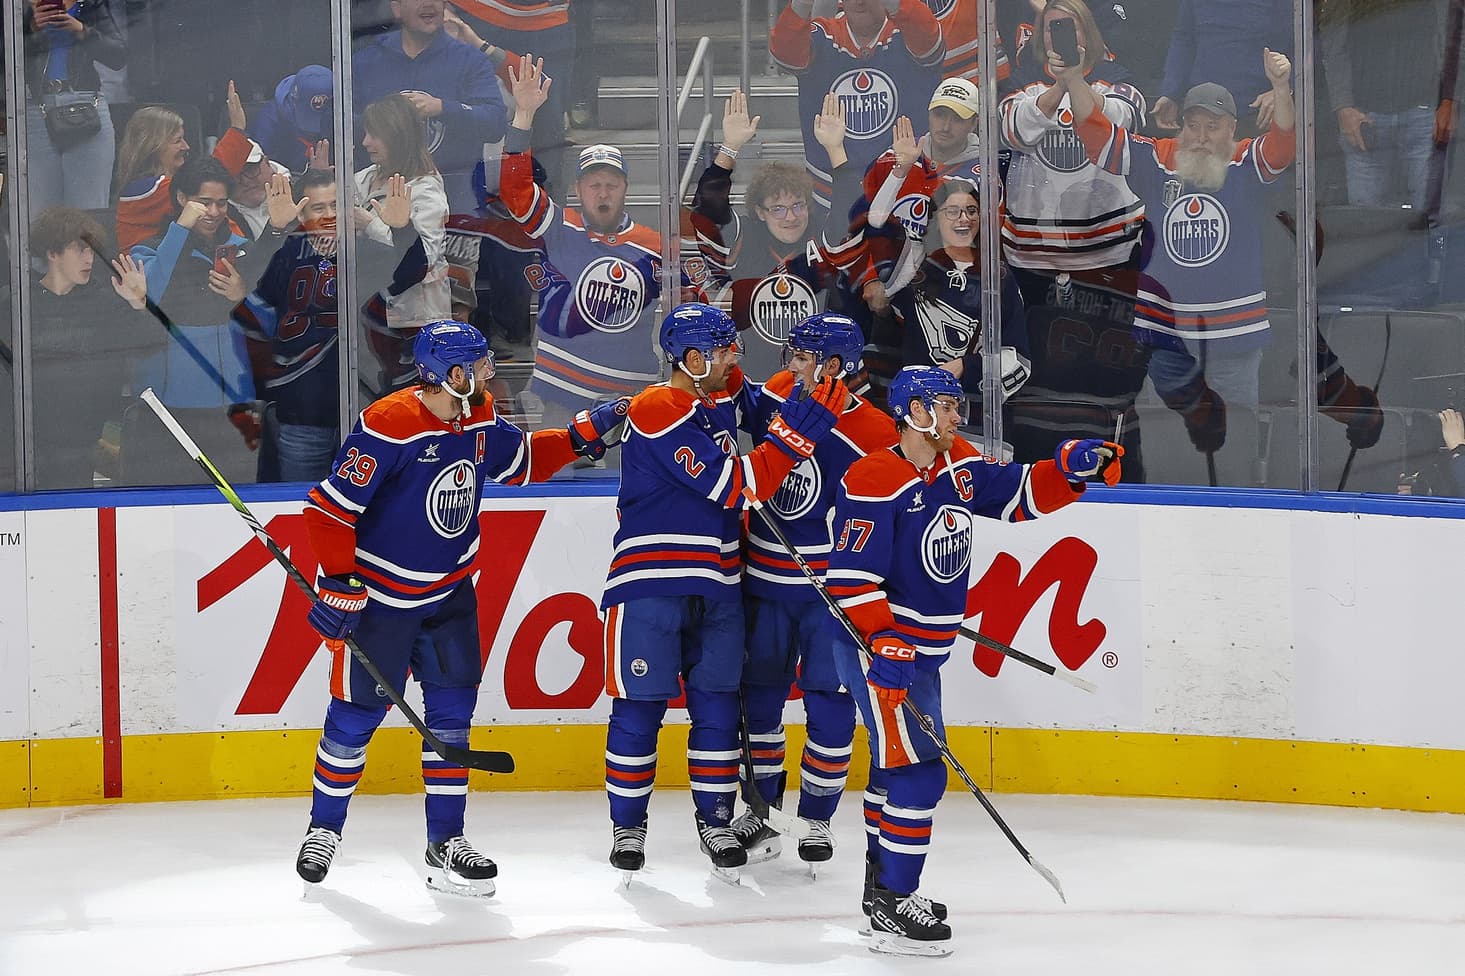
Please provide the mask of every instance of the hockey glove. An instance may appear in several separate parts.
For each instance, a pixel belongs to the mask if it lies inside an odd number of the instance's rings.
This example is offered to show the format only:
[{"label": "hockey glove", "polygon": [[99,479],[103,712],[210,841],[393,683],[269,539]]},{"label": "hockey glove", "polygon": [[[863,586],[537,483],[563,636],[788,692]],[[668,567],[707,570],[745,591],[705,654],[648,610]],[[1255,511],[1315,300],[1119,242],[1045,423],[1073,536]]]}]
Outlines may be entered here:
[{"label": "hockey glove", "polygon": [[627,396],[577,413],[568,427],[572,447],[577,455],[595,460],[604,457],[608,447],[619,442],[619,432],[626,419],[630,401]]},{"label": "hockey glove", "polygon": [[230,406],[228,410],[229,419],[239,432],[249,450],[254,451],[258,449],[261,440],[262,430],[261,415],[254,405],[249,403],[237,403]]},{"label": "hockey glove", "polygon": [[1373,390],[1364,386],[1357,386],[1357,404],[1347,408],[1336,408],[1331,414],[1346,424],[1346,436],[1351,448],[1362,450],[1373,447],[1379,441],[1384,425],[1384,415],[1380,407],[1379,399]]},{"label": "hockey glove", "polygon": [[1195,403],[1182,413],[1188,435],[1196,450],[1205,453],[1213,453],[1221,449],[1225,442],[1226,432],[1226,409],[1224,401],[1214,390],[1207,388],[1201,394]]},{"label": "hockey glove", "polygon": [[866,680],[884,706],[894,709],[900,706],[907,696],[908,690],[915,677],[916,665],[916,651],[907,639],[891,631],[882,631],[873,636],[871,642],[871,656]]},{"label": "hockey glove", "polygon": [[354,632],[362,612],[368,601],[367,591],[361,580],[351,575],[323,576],[318,580],[318,596],[308,615],[308,621],[312,628],[327,641],[342,641]]},{"label": "hockey glove", "polygon": [[1060,470],[1070,483],[1076,484],[1101,478],[1107,485],[1118,484],[1122,474],[1120,459],[1124,453],[1124,447],[1115,443],[1097,439],[1068,440],[1061,443],[1055,453],[1055,460]]},{"label": "hockey glove", "polygon": [[767,439],[798,461],[811,457],[819,440],[833,429],[848,399],[848,389],[838,380],[827,377],[818,384],[807,398],[802,396],[802,383],[795,383],[788,397],[770,423]]}]

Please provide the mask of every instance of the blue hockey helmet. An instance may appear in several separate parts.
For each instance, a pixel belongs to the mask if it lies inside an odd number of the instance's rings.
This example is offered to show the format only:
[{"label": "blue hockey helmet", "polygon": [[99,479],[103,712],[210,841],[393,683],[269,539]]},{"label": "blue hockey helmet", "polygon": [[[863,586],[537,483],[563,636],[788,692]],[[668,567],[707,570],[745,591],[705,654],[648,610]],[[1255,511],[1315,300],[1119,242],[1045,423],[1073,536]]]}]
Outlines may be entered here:
[{"label": "blue hockey helmet", "polygon": [[821,365],[832,356],[840,356],[842,364],[840,378],[852,376],[859,368],[865,340],[858,324],[849,316],[832,312],[821,312],[806,318],[791,328],[786,345],[788,350],[814,354]]},{"label": "blue hockey helmet", "polygon": [[473,325],[455,320],[441,320],[426,324],[413,339],[413,356],[417,365],[418,377],[424,384],[439,385],[445,383],[452,367],[461,366],[471,377],[475,363],[486,356],[493,357],[486,339]]},{"label": "blue hockey helmet", "polygon": [[731,316],[716,307],[700,302],[679,304],[663,321],[659,333],[659,342],[668,363],[680,366],[687,351],[695,349],[710,357],[714,349],[737,345],[737,327]]},{"label": "blue hockey helmet", "polygon": [[932,366],[912,365],[903,367],[890,382],[887,392],[888,407],[896,421],[916,426],[910,417],[910,404],[912,400],[920,400],[934,417],[936,399],[940,396],[952,396],[965,405],[965,392],[953,374],[941,368]]}]

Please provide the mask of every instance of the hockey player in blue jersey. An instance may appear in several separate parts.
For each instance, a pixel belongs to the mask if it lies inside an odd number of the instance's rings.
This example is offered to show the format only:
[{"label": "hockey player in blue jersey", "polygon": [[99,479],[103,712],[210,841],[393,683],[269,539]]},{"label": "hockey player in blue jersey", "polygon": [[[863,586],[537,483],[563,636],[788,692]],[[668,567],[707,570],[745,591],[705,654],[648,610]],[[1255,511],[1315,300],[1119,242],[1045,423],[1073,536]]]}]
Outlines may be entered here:
[{"label": "hockey player in blue jersey", "polygon": [[[835,431],[821,440],[811,456],[799,462],[760,511],[750,515],[746,538],[743,584],[747,646],[741,690],[751,744],[756,786],[765,802],[781,806],[784,786],[785,735],[781,715],[797,669],[808,735],[801,758],[798,815],[810,823],[811,835],[799,841],[798,856],[812,867],[831,858],[835,846],[830,823],[847,781],[855,723],[855,705],[837,675],[832,654],[832,619],[820,609],[820,599],[764,521],[771,516],[818,573],[825,569],[831,544],[828,521],[838,481],[857,458],[894,446],[898,437],[890,417],[853,392],[839,410]],[[859,371],[864,338],[853,318],[828,312],[811,316],[792,327],[785,350],[787,367],[764,384],[756,401],[754,434],[766,429],[798,383],[808,389],[827,378],[848,379]],[[779,855],[782,839],[749,808],[732,824],[752,863]]]},{"label": "hockey player in blue jersey", "polygon": [[1022,465],[991,462],[958,436],[964,392],[956,378],[938,367],[903,367],[889,386],[889,403],[901,436],[898,445],[854,461],[837,490],[831,526],[834,540],[826,577],[828,588],[863,637],[858,649],[842,629],[835,634],[835,658],[840,678],[853,695],[867,729],[874,769],[866,801],[868,860],[864,900],[874,951],[905,955],[947,955],[951,933],[944,906],[916,894],[929,845],[933,812],[945,789],[947,774],[937,745],[901,708],[907,698],[943,734],[939,669],[947,659],[964,617],[975,516],[1020,523],[1055,511],[1080,497],[1088,481],[1118,482],[1123,448],[1101,440],[1069,440],[1060,445],[1054,460]]},{"label": "hockey player in blue jersey", "polygon": [[730,828],[740,760],[738,691],[745,649],[739,548],[746,489],[762,501],[772,497],[794,466],[808,458],[834,426],[848,394],[840,380],[826,376],[805,399],[796,387],[753,450],[739,457],[736,437],[750,415],[755,396],[737,367],[737,329],[729,314],[699,302],[674,308],[659,328],[659,344],[673,373],[668,381],[648,388],[631,400],[622,449],[618,511],[620,519],[601,607],[605,612],[606,685],[612,704],[606,744],[606,785],[613,828],[611,863],[629,875],[644,865],[648,806],[657,767],[657,737],[669,703],[684,691],[689,714],[688,765],[699,839],[716,872],[727,878],[747,861],[745,851]]},{"label": "hockey player in blue jersey", "polygon": [[[617,401],[579,415],[570,428],[524,433],[498,415],[487,386],[495,367],[485,338],[469,324],[445,320],[426,325],[413,340],[420,385],[391,393],[366,408],[336,458],[331,475],[309,492],[304,513],[311,543],[320,563],[319,595],[308,621],[332,649],[331,694],[315,764],[310,825],[295,865],[303,880],[316,884],[325,877],[341,838],[349,801],[363,771],[367,744],[388,711],[385,696],[341,642],[351,635],[387,679],[404,686],[409,670],[421,686],[427,725],[445,741],[466,745],[481,672],[476,599],[472,576],[479,541],[478,509],[485,479],[516,486],[544,480],[579,455],[599,458],[606,450],[605,436],[624,422],[626,403]],[[428,886],[438,890],[476,896],[493,895],[497,867],[463,837],[467,768],[447,763],[424,743],[422,759],[426,796]]]}]

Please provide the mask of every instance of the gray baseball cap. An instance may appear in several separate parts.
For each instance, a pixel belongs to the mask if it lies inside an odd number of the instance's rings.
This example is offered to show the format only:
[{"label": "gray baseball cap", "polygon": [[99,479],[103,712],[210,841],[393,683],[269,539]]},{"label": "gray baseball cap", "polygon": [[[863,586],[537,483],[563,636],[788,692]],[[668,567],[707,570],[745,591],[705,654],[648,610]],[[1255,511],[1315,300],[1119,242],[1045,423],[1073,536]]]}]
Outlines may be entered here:
[{"label": "gray baseball cap", "polygon": [[1236,106],[1232,95],[1224,86],[1213,82],[1205,82],[1192,87],[1185,96],[1182,108],[1182,114],[1194,108],[1204,109],[1212,114],[1237,118]]}]

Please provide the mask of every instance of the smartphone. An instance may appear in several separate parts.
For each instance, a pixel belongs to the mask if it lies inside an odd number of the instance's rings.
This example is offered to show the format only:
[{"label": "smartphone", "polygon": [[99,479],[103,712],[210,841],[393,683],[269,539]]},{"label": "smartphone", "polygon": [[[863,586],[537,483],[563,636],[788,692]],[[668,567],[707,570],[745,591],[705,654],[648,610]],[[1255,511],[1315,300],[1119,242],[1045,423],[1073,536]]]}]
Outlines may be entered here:
[{"label": "smartphone", "polygon": [[1364,151],[1371,150],[1373,122],[1366,120],[1359,124],[1359,131],[1360,139]]},{"label": "smartphone", "polygon": [[1051,40],[1051,49],[1061,57],[1067,66],[1071,67],[1079,64],[1081,60],[1074,21],[1070,18],[1059,18],[1050,22],[1049,28]]},{"label": "smartphone", "polygon": [[229,270],[223,266],[226,261],[232,266],[237,259],[238,253],[238,246],[233,243],[215,246],[213,258],[213,270],[220,274],[227,275]]}]

